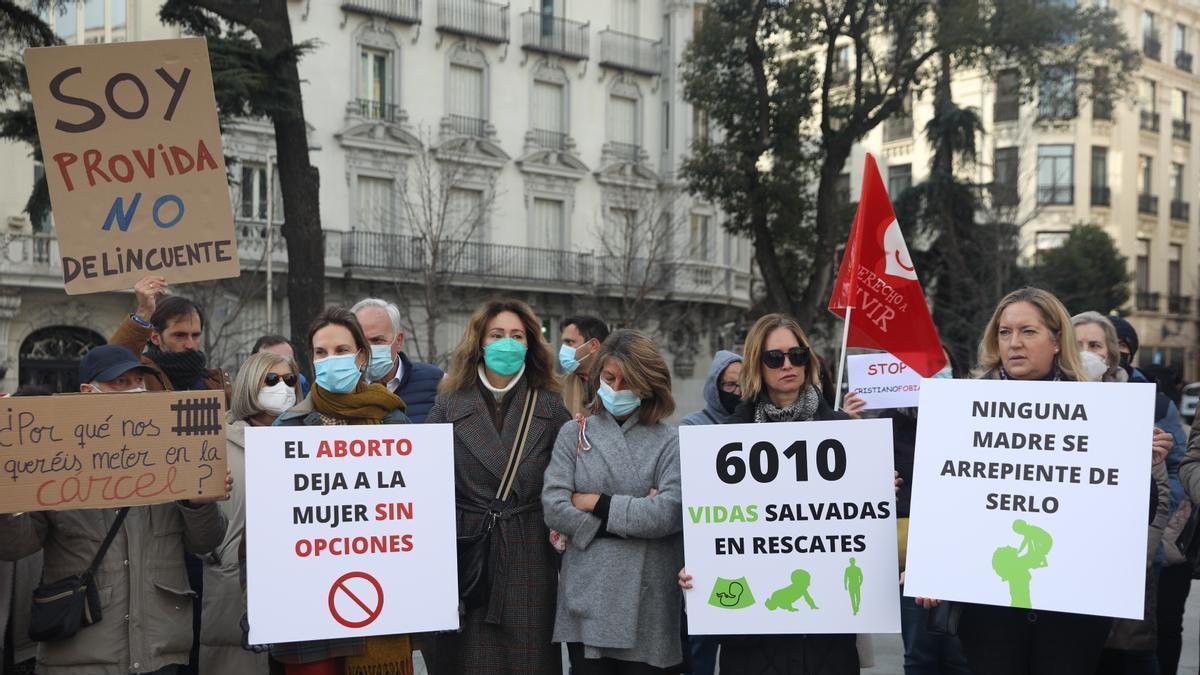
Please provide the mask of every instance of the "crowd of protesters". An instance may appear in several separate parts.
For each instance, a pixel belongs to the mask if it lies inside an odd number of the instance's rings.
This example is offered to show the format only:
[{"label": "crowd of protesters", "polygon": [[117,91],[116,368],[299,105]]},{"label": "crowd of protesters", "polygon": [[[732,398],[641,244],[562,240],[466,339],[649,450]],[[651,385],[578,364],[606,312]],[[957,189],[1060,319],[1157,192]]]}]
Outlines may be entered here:
[{"label": "crowd of protesters", "polygon": [[[218,390],[227,398],[227,495],[151,506],[0,515],[0,605],[4,675],[245,674],[327,675],[412,672],[412,653],[419,650],[431,674],[561,673],[564,645],[574,674],[662,673],[804,675],[858,673],[868,649],[857,635],[688,636],[684,595],[692,581],[683,565],[679,438],[670,369],[654,339],[633,329],[611,330],[601,318],[580,315],[563,321],[557,359],[533,308],[516,300],[487,301],[474,311],[445,371],[407,356],[400,310],[377,297],[323,311],[304,336],[263,336],[234,376],[210,365],[203,350],[204,308],[169,292],[165,279],[149,276],[135,285],[136,310],[123,320],[107,345],[89,350],[79,365],[80,392]],[[473,535],[489,517],[499,530],[488,553],[494,572],[484,596],[462,604],[459,631],[250,646],[246,613],[245,474],[246,430],[252,426],[452,423],[458,535]],[[1196,561],[1190,543],[1200,491],[1200,431],[1186,432],[1173,400],[1157,395],[1154,436],[1145,445],[1154,468],[1147,490],[1146,613],[1139,621],[901,597],[904,667],[906,674],[1128,673],[1174,675],[1179,664],[1184,606]],[[1011,380],[1145,382],[1148,377],[1132,365],[1139,339],[1128,321],[1090,311],[1071,317],[1053,294],[1027,287],[1002,298],[985,327],[972,372],[952,361],[934,377]],[[770,313],[753,322],[743,343],[717,351],[704,385],[701,411],[681,411],[683,425],[796,422],[865,418],[862,399],[834,391],[827,364],[794,318]],[[33,644],[26,639],[32,586],[83,572],[105,540],[111,540],[95,576],[104,618],[67,639]],[[918,409],[884,411],[892,421],[900,559],[896,593],[902,593]],[[300,372],[292,340],[312,355],[313,373]],[[30,387],[15,395],[49,395]]]}]

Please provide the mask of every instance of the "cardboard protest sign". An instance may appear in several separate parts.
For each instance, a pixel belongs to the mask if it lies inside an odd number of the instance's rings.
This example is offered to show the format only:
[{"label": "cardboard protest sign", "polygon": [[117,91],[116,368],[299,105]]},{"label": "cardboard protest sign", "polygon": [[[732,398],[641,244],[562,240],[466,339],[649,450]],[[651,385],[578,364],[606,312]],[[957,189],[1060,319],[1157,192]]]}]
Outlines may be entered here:
[{"label": "cardboard protest sign", "polygon": [[888,420],[684,426],[679,428],[686,567],[695,587],[686,594],[689,631],[694,634],[881,633],[900,631],[897,546],[893,483],[891,426]]},{"label": "cardboard protest sign", "polygon": [[249,428],[246,437],[248,596],[250,642],[256,644],[455,629],[459,628],[452,428],[451,424]]},{"label": "cardboard protest sign", "polygon": [[203,38],[183,39],[27,49],[25,60],[62,259],[66,293],[77,294],[129,288],[144,275],[158,274],[175,283],[238,276],[239,264],[207,45]]},{"label": "cardboard protest sign", "polygon": [[866,403],[865,409],[917,407],[920,389],[921,375],[893,355],[884,353],[847,356],[848,391],[857,393]]},{"label": "cardboard protest sign", "polygon": [[922,383],[908,545],[905,595],[967,602],[1139,619],[1144,614],[1148,503],[1155,388],[1148,384],[950,380],[926,380]]},{"label": "cardboard protest sign", "polygon": [[224,493],[226,470],[223,392],[188,391],[151,393],[78,394],[43,397],[10,397],[0,400],[0,464],[4,472],[4,486],[0,493],[0,513],[111,507],[154,504]]}]

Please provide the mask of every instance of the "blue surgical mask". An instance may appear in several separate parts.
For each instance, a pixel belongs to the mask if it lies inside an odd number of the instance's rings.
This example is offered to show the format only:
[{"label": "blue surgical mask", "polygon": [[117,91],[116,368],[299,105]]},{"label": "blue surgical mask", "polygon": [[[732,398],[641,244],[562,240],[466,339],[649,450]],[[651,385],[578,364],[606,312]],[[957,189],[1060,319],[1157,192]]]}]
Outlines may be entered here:
[{"label": "blue surgical mask", "polygon": [[631,390],[614,391],[608,384],[602,382],[599,387],[598,394],[606,410],[615,417],[627,417],[640,407],[641,399]]},{"label": "blue surgical mask", "polygon": [[367,376],[372,381],[379,381],[391,372],[394,365],[390,344],[386,345],[371,345],[371,359],[367,368]]},{"label": "blue surgical mask", "polygon": [[512,338],[507,337],[491,343],[484,347],[484,360],[486,367],[502,377],[508,377],[518,373],[525,362],[527,346]]},{"label": "blue surgical mask", "polygon": [[951,367],[947,366],[932,375],[932,379],[953,379],[953,375]]},{"label": "blue surgical mask", "polygon": [[[577,348],[563,344],[560,348],[559,355],[559,362],[564,371],[568,373],[573,373],[580,367],[580,361],[575,358],[577,354]],[[586,359],[591,354],[587,354],[582,358]]]},{"label": "blue surgical mask", "polygon": [[356,362],[357,354],[346,354],[342,355],[330,356],[314,362],[317,386],[330,393],[343,394],[353,392],[356,388],[362,374]]}]

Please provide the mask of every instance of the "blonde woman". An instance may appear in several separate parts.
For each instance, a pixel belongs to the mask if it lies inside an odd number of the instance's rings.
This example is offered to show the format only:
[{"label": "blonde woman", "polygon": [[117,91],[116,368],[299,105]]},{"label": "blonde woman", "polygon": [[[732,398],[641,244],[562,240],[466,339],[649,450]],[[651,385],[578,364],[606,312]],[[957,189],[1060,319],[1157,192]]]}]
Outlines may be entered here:
[{"label": "blonde woman", "polygon": [[[750,329],[743,349],[744,359],[741,377],[742,400],[727,423],[761,423],[842,420],[850,418],[843,412],[834,411],[821,393],[819,363],[814,357],[811,344],[803,330],[795,320],[782,314],[769,314],[760,318]],[[724,675],[851,675],[859,672],[859,660],[855,634],[812,634],[808,635],[766,635],[725,637],[721,639],[719,670]],[[684,569],[679,574],[679,584],[685,589],[692,589],[691,578]]]},{"label": "blonde woman", "polygon": [[554,642],[566,643],[576,675],[612,675],[665,673],[682,662],[681,619],[682,595],[674,580],[682,561],[682,513],[679,468],[679,444],[676,428],[663,421],[674,412],[670,372],[653,339],[632,330],[618,330],[603,342],[589,374],[590,417],[566,424],[559,433],[541,496],[547,525],[568,537],[560,574]]},{"label": "blonde woman", "polygon": [[[485,519],[495,518],[487,561],[490,583],[484,604],[466,608],[459,632],[439,637],[434,658],[437,673],[541,674],[561,672],[561,649],[552,643],[558,564],[541,511],[543,478],[558,431],[571,417],[562,401],[554,371],[554,358],[541,332],[541,322],[527,304],[513,300],[484,302],[473,314],[439,389],[439,396],[425,422],[453,424],[458,536],[465,537],[481,533]],[[527,405],[531,407],[527,436],[518,460],[509,472],[510,457]],[[503,481],[513,486],[503,505],[493,505]]]},{"label": "blonde woman", "polygon": [[[1112,622],[1111,618],[1058,612],[963,603],[961,607],[959,637],[971,671],[977,675],[1009,673],[1095,674]],[[1085,374],[1070,316],[1060,301],[1051,293],[1037,288],[1024,288],[1008,294],[998,304],[987,326],[979,348],[979,377],[986,379],[1037,381],[1086,381]],[[919,599],[926,608],[938,604],[937,600]],[[1153,443],[1157,445],[1164,441],[1156,431]],[[1172,437],[1165,433],[1168,449]]]},{"label": "blonde woman", "polygon": [[202,675],[249,675],[267,672],[267,655],[242,649],[241,617],[247,612],[240,580],[239,552],[245,531],[245,431],[250,426],[270,426],[280,414],[295,404],[300,394],[298,373],[295,363],[289,358],[271,352],[261,352],[250,357],[240,369],[235,380],[230,408],[226,418],[227,463],[235,481],[229,500],[218,504],[229,522],[224,541],[212,554],[204,558],[204,588],[200,642],[200,671]]}]

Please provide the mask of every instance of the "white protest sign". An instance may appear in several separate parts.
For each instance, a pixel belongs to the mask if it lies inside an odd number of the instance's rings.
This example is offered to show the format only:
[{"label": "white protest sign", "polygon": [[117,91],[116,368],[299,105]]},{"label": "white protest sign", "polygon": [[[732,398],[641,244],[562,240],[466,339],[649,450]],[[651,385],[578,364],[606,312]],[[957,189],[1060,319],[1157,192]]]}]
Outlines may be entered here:
[{"label": "white protest sign", "polygon": [[848,390],[857,393],[866,403],[865,409],[916,407],[918,403],[921,379],[920,374],[891,354],[886,353],[847,355]]},{"label": "white protest sign", "polygon": [[906,595],[985,604],[1140,619],[1144,614],[1148,504],[1155,387],[1147,384],[1132,384],[974,380],[923,380],[916,447],[905,590]]},{"label": "white protest sign", "polygon": [[458,629],[452,426],[442,424],[248,428],[246,435],[246,529],[250,642],[256,644]]},{"label": "white protest sign", "polygon": [[685,560],[695,588],[687,593],[688,630],[693,634],[890,633],[900,631],[897,550],[890,420],[868,420],[680,427]]}]

